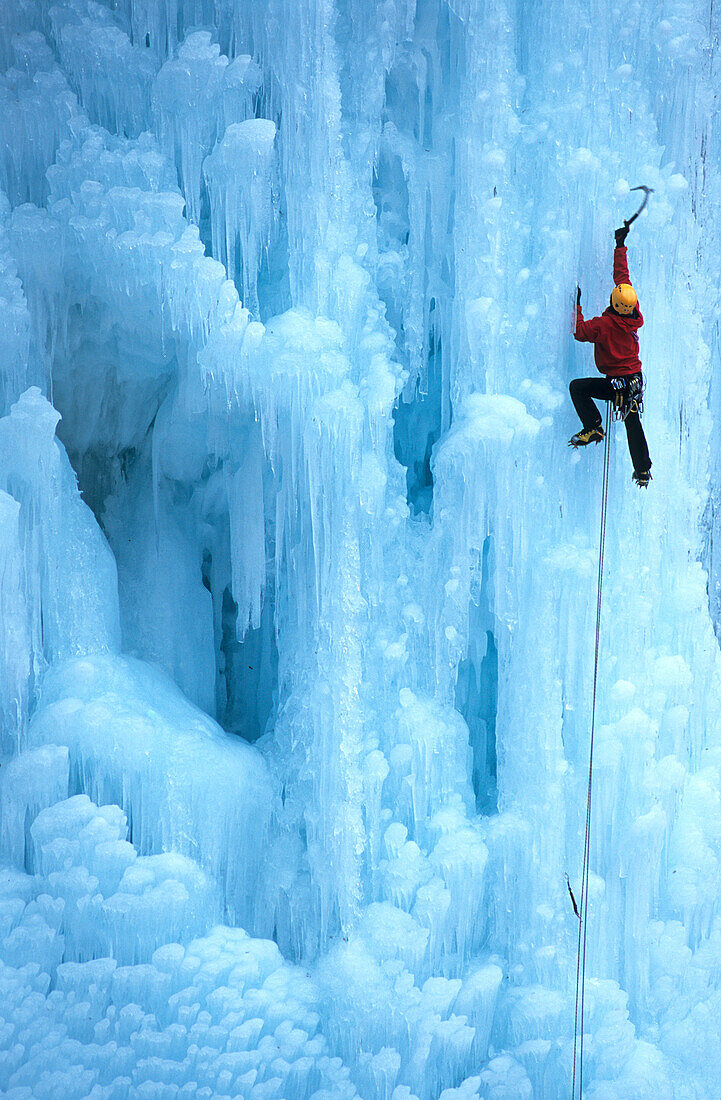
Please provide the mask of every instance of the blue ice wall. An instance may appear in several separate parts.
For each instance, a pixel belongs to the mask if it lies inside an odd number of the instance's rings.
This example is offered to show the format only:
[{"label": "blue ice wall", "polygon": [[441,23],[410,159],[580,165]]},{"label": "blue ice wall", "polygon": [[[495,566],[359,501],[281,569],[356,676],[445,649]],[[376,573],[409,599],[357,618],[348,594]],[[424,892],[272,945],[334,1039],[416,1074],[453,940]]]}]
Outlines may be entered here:
[{"label": "blue ice wall", "polygon": [[10,1100],[511,1100],[550,1100],[570,1094],[578,926],[565,883],[580,891],[596,617],[596,577],[603,454],[567,450],[577,421],[566,390],[572,377],[594,374],[590,347],[572,341],[576,282],[588,317],[605,309],[612,285],[613,230],[637,208],[639,183],[655,190],[627,240],[630,269],[646,322],[640,335],[653,480],[645,493],[634,485],[623,431],[613,427],[597,707],[585,1005],[584,1094],[597,1100],[688,1100],[720,1094],[718,1013],[721,994],[721,758],[719,372],[719,7],[709,0],[607,4],[566,0],[4,0],[0,17],[0,1093]]}]

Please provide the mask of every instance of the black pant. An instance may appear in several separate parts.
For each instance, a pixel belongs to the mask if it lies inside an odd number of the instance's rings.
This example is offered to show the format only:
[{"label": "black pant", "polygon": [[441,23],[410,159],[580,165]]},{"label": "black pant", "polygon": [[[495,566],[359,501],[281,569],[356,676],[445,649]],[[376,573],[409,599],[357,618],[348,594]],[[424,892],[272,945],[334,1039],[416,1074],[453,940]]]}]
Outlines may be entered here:
[{"label": "black pant", "polygon": [[[573,379],[569,387],[572,401],[585,429],[602,426],[602,418],[592,398],[613,401],[614,391],[610,381],[607,377]],[[651,464],[646,440],[638,412],[631,411],[625,421],[628,443],[635,473],[649,471]]]}]

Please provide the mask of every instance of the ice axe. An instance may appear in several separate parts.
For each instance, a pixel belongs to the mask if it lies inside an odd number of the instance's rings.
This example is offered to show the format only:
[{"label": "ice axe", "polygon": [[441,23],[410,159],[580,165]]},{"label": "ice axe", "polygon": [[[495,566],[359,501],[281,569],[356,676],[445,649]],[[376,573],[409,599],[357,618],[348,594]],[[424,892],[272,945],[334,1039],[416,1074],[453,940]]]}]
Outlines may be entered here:
[{"label": "ice axe", "polygon": [[630,219],[624,220],[624,226],[628,229],[631,225],[638,217],[642,212],[646,206],[648,201],[649,195],[655,191],[651,188],[644,185],[641,185],[630,189],[630,191],[634,191],[643,190],[645,193],[643,201],[638,210],[634,213]]}]

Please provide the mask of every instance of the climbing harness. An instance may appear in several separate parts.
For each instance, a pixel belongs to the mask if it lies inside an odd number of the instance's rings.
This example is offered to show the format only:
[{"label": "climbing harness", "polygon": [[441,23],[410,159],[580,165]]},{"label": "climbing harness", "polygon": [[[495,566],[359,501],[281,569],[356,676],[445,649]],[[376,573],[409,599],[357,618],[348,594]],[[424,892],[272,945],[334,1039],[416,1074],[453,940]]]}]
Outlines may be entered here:
[{"label": "climbing harness", "polygon": [[613,404],[613,414],[615,419],[624,422],[631,412],[642,413],[644,388],[642,373],[629,376],[612,378],[611,383],[614,391]]},{"label": "climbing harness", "polygon": [[609,402],[607,406],[606,417],[601,515],[599,545],[594,665],[586,815],[579,921],[577,956],[573,1055],[572,1100],[582,1100],[583,1080],[584,1019],[589,880],[590,842],[594,739],[595,730],[601,611],[610,459],[609,432],[611,411]]}]

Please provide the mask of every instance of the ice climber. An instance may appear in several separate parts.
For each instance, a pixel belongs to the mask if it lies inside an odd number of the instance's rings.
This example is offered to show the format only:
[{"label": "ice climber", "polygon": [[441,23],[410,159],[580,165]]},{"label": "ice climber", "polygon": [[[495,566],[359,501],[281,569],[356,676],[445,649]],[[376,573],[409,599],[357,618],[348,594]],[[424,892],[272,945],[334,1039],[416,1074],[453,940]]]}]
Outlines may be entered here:
[{"label": "ice climber", "polygon": [[633,468],[633,480],[641,487],[646,487],[651,479],[651,462],[640,416],[643,388],[642,364],[640,360],[638,331],[644,322],[638,306],[638,299],[629,277],[625,242],[630,226],[626,223],[616,231],[613,270],[614,287],[609,306],[600,317],[584,320],[581,307],[581,288],[577,287],[575,337],[577,341],[594,343],[594,361],[603,378],[581,378],[572,380],[569,388],[573,403],[584,428],[572,436],[569,445],[575,448],[602,441],[605,435],[600,414],[593,398],[612,402],[616,415],[624,421]]}]

